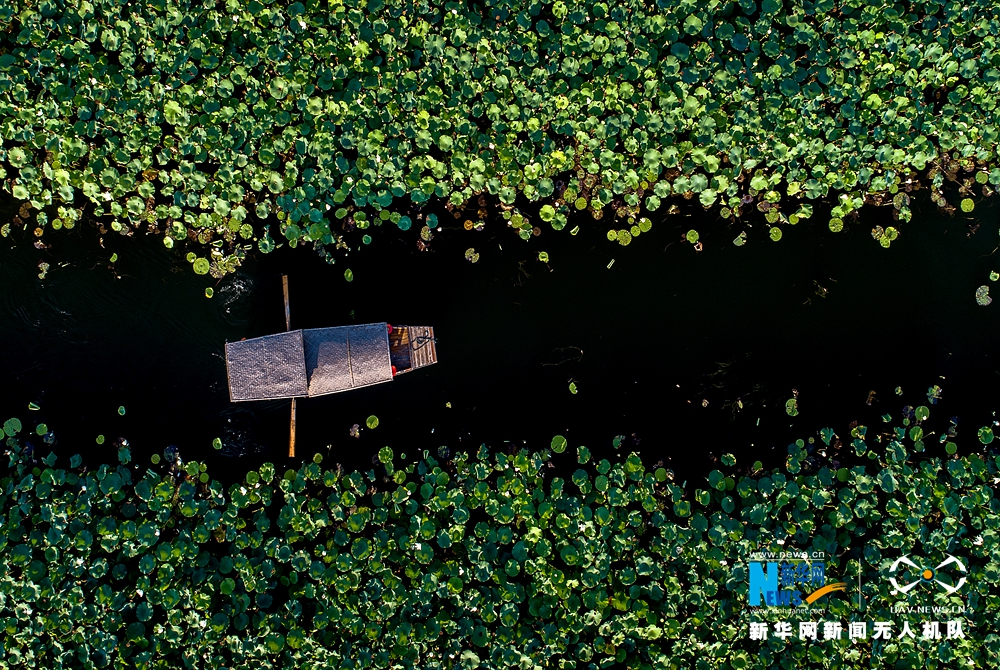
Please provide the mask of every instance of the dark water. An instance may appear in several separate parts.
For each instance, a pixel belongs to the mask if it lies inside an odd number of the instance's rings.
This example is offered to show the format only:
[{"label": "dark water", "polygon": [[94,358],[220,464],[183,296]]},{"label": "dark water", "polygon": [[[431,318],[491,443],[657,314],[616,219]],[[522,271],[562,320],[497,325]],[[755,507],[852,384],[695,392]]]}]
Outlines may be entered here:
[{"label": "dark water", "polygon": [[[375,387],[299,402],[298,455],[320,451],[349,467],[367,468],[381,445],[415,456],[420,449],[545,446],[556,433],[589,447],[598,458],[614,455],[613,437],[627,436],[621,451],[638,450],[649,465],[661,460],[684,480],[713,466],[712,457],[731,450],[742,464],[780,459],[789,441],[829,425],[845,436],[849,421],[875,422],[883,412],[898,416],[902,404],[926,404],[926,387],[939,383],[945,396],[931,418],[960,415],[959,444],[973,447],[975,428],[992,419],[1000,376],[1000,304],[980,308],[974,298],[976,287],[989,283],[989,271],[1000,268],[997,206],[978,205],[972,236],[969,217],[943,215],[925,198],[917,197],[914,219],[887,251],[870,238],[872,225],[891,225],[888,209],[865,209],[863,221],[842,234],[829,233],[821,207],[812,220],[788,228],[778,244],[768,240],[757,217],[746,247],[731,244],[738,231],[696,208],[660,221],[626,248],[606,240],[607,224],[583,216],[561,232],[548,231],[526,244],[495,219],[481,232],[467,232],[448,215],[428,252],[417,251],[415,230],[404,240],[375,231],[375,242],[329,267],[310,250],[284,248],[249,260],[237,275],[218,281],[195,275],[181,253],[167,251],[156,237],[99,236],[88,228],[48,235],[51,250],[37,251],[22,231],[0,243],[0,414],[50,425],[64,453],[82,452],[95,462],[108,456],[111,439],[127,436],[139,463],[174,443],[186,459],[210,459],[214,473],[236,472],[265,458],[282,464],[287,447],[288,402],[228,403],[223,342],[284,330],[280,273],[289,274],[293,329],[382,321],[435,326],[440,363]],[[380,426],[352,439],[349,428],[374,413]],[[678,241],[689,227],[702,232],[703,252]],[[801,414],[791,419],[783,407],[796,389]],[[39,259],[52,265],[44,281],[37,277]],[[463,259],[468,246],[481,254],[477,265]],[[224,439],[223,453],[211,449],[214,436]],[[535,258],[541,249],[550,254],[548,267]],[[350,266],[356,278],[349,285],[342,274]],[[94,443],[98,433],[108,437],[104,448]]]}]

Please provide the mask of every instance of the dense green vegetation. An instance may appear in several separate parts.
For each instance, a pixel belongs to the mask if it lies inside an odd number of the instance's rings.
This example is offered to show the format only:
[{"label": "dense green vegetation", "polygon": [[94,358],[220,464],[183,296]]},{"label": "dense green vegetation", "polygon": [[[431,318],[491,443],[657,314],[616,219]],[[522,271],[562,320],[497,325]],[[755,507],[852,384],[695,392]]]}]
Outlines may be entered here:
[{"label": "dense green vegetation", "polygon": [[[136,5],[104,0],[68,4],[18,0],[0,6],[0,173],[5,189],[37,210],[31,225],[38,237],[91,216],[114,231],[154,230],[170,245],[187,240],[208,245],[188,254],[196,272],[218,275],[234,269],[254,241],[266,252],[278,243],[311,244],[332,263],[332,251],[372,240],[363,230],[388,222],[429,243],[438,217],[419,213],[420,205],[441,198],[469,228],[481,228],[482,205],[460,212],[479,193],[498,197],[508,222],[525,240],[546,224],[562,229],[571,211],[588,209],[622,245],[649,228],[642,211],[659,210],[674,196],[693,198],[732,222],[737,245],[758,235],[779,241],[784,227],[811,216],[817,198],[833,202],[829,228],[837,232],[864,203],[891,205],[900,223],[910,220],[909,192],[922,177],[942,207],[945,180],[957,182],[963,212],[1000,183],[995,106],[1000,87],[999,23],[990,0],[915,3],[822,0],[801,3],[664,0],[438,3],[386,0],[276,3],[269,0],[206,2],[154,0]],[[766,215],[770,230],[747,232],[739,222],[754,205]],[[899,227],[871,231],[885,247],[900,234]]]},{"label": "dense green vegetation", "polygon": [[[1000,458],[973,453],[994,440],[990,428],[982,428],[959,457],[953,425],[945,432],[947,460],[930,456],[929,408],[904,408],[901,426],[854,426],[842,446],[875,466],[835,470],[823,464],[824,455],[842,445],[833,428],[789,446],[784,471],[737,473],[731,455],[698,486],[677,486],[665,470],[648,471],[637,456],[595,463],[583,445],[572,459],[562,436],[539,452],[456,454],[401,465],[388,446],[378,452],[382,466],[364,473],[322,469],[320,456],[281,476],[270,463],[226,489],[194,461],[149,469],[133,464],[127,444],[120,447],[118,465],[86,469],[78,455],[63,469],[52,454],[33,465],[25,454],[21,423],[13,418],[4,424],[9,462],[0,471],[0,657],[6,667],[427,668],[690,668],[803,667],[993,667],[998,659],[997,533],[1000,507],[991,487],[1000,475]],[[969,587],[959,596],[934,598],[934,605],[967,603],[976,613],[945,617],[964,619],[966,638],[937,642],[907,638],[878,642],[750,641],[746,561],[753,550],[827,551],[827,574],[855,585],[863,564],[863,613],[855,589],[831,599],[823,620],[897,621],[884,572],[895,557],[910,551],[930,559],[959,553],[969,566]]]}]

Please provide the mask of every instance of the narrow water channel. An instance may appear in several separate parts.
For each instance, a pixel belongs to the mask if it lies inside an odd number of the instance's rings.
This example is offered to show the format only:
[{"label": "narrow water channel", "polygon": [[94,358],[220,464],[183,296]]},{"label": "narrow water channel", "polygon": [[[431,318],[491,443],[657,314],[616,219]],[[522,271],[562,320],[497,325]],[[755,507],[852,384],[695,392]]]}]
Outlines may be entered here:
[{"label": "narrow water channel", "polygon": [[[378,448],[389,443],[397,453],[437,448],[543,446],[558,433],[602,458],[614,453],[614,436],[626,436],[621,451],[637,450],[650,465],[661,460],[685,479],[712,467],[711,456],[732,451],[741,463],[780,460],[789,441],[829,425],[845,436],[850,420],[870,421],[923,401],[930,384],[943,387],[942,415],[967,417],[967,443],[995,409],[1000,378],[1000,305],[977,306],[974,289],[989,282],[989,272],[1000,267],[997,206],[981,203],[974,218],[943,216],[925,197],[917,197],[914,218],[889,250],[881,248],[868,233],[874,225],[889,225],[888,210],[869,210],[847,233],[829,233],[821,210],[773,243],[755,226],[747,246],[731,244],[737,233],[698,209],[654,222],[653,230],[624,247],[606,240],[606,224],[581,218],[579,235],[549,231],[527,244],[494,219],[480,232],[468,232],[448,216],[428,252],[390,232],[330,267],[308,250],[285,248],[250,260],[237,274],[218,281],[195,275],[181,253],[167,251],[155,237],[99,236],[88,228],[46,236],[52,248],[41,252],[18,230],[0,244],[0,414],[19,417],[28,426],[44,420],[59,438],[58,450],[107,458],[111,439],[127,436],[140,463],[174,443],[186,459],[281,460],[287,447],[288,402],[229,403],[223,354],[224,342],[284,330],[280,274],[289,274],[293,329],[382,321],[434,326],[440,363],[379,386],[299,402],[298,454],[320,451],[349,467],[366,468]],[[380,425],[352,439],[348,431],[373,414]],[[689,227],[700,231],[705,250],[678,241]],[[800,414],[792,419],[784,408],[796,389]],[[481,256],[475,265],[463,258],[470,246]],[[44,280],[38,277],[40,259],[51,265]],[[223,452],[211,449],[214,437],[223,438]],[[547,265],[536,259],[541,249],[551,256]]]}]

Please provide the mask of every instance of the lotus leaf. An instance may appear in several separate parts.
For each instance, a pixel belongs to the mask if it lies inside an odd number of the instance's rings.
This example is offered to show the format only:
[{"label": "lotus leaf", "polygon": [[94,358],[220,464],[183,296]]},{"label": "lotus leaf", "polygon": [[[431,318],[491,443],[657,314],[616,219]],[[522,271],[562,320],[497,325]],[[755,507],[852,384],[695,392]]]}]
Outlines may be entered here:
[{"label": "lotus leaf", "polygon": [[3,431],[8,437],[13,437],[22,430],[22,425],[19,419],[15,418],[10,418],[3,425]]},{"label": "lotus leaf", "polygon": [[983,285],[976,289],[975,297],[978,305],[987,306],[992,303],[992,299],[989,295],[989,286]]}]

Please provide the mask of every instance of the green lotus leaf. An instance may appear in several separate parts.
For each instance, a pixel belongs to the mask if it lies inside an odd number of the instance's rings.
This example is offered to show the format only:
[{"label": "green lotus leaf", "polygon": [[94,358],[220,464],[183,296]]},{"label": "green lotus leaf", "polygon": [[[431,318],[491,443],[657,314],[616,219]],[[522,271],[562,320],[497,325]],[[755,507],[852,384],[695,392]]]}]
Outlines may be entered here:
[{"label": "green lotus leaf", "polygon": [[484,647],[489,641],[490,637],[490,633],[488,629],[482,626],[476,626],[469,639],[472,644],[479,647]]},{"label": "green lotus leaf", "polygon": [[366,420],[366,426],[370,429],[374,429],[379,425],[379,421],[378,417],[374,415],[370,415]]},{"label": "green lotus leaf", "polygon": [[349,268],[347,269],[346,269],[344,273],[344,277],[347,282],[352,282],[354,278],[353,271]]},{"label": "green lotus leaf", "polygon": [[698,231],[692,229],[686,233],[685,237],[688,242],[693,244],[698,242],[700,236],[699,235]]},{"label": "green lotus leaf", "polygon": [[560,557],[566,565],[573,566],[577,565],[581,559],[578,550],[572,545],[567,545],[560,550]]},{"label": "green lotus leaf", "polygon": [[22,425],[19,419],[15,418],[11,418],[4,422],[3,427],[3,431],[8,437],[13,437],[22,430]]},{"label": "green lotus leaf", "polygon": [[979,429],[978,432],[978,437],[980,441],[984,444],[988,444],[992,442],[994,438],[994,433],[990,427],[986,426]]},{"label": "green lotus leaf", "polygon": [[204,275],[208,273],[210,269],[210,264],[208,260],[204,258],[197,258],[193,264],[193,268],[195,273],[200,275]]},{"label": "green lotus leaf", "polygon": [[275,77],[270,82],[268,86],[268,91],[273,98],[282,99],[287,96],[290,91],[289,83],[284,79],[280,77]]},{"label": "green lotus leaf", "polygon": [[189,115],[180,105],[176,100],[169,100],[164,104],[163,115],[167,123],[176,126],[186,126],[189,121]]},{"label": "green lotus leaf", "polygon": [[982,306],[987,306],[992,303],[992,299],[989,295],[989,287],[985,285],[978,287],[975,293],[976,303]]},{"label": "green lotus leaf", "polygon": [[[480,657],[471,650],[465,650],[459,655],[458,665],[461,670],[475,670],[480,667]],[[485,646],[486,641],[482,635],[477,636],[474,631],[472,639],[473,643],[478,646]]]},{"label": "green lotus leaf", "polygon": [[769,236],[772,241],[779,241],[782,236],[782,232],[780,228],[776,226],[771,227],[769,232]]},{"label": "green lotus leaf", "polygon": [[563,453],[568,445],[566,438],[560,435],[556,435],[556,436],[552,438],[550,446],[553,452],[558,453]]}]

